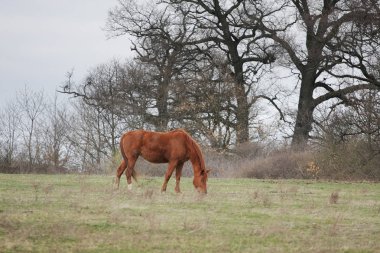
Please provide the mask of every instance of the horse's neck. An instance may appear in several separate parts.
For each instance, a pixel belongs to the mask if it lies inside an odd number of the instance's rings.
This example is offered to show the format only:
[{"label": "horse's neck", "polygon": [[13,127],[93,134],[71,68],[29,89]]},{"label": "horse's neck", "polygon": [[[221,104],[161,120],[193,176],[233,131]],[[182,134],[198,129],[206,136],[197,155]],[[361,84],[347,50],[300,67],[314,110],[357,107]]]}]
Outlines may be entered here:
[{"label": "horse's neck", "polygon": [[194,175],[199,175],[201,173],[202,169],[201,162],[200,163],[199,159],[190,159],[191,164],[192,162],[193,171]]},{"label": "horse's neck", "polygon": [[193,149],[191,153],[192,153],[190,157],[190,162],[192,163],[193,167],[194,173],[200,172],[200,171],[204,170],[204,163],[202,159],[203,159],[202,155],[199,149],[196,145],[198,144],[192,143],[192,145]]},{"label": "horse's neck", "polygon": [[197,169],[201,170],[202,167],[200,159],[195,155],[191,157],[190,158],[190,162],[192,163],[193,167],[197,167]]}]

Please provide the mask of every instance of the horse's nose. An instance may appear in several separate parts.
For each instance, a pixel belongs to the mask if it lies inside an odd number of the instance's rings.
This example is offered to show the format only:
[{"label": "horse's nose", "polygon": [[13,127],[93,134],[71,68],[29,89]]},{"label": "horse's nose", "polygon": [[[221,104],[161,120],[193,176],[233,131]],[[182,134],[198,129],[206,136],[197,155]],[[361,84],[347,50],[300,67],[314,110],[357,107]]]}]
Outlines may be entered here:
[{"label": "horse's nose", "polygon": [[198,192],[203,194],[207,194],[207,189],[203,189],[199,187],[197,189]]}]

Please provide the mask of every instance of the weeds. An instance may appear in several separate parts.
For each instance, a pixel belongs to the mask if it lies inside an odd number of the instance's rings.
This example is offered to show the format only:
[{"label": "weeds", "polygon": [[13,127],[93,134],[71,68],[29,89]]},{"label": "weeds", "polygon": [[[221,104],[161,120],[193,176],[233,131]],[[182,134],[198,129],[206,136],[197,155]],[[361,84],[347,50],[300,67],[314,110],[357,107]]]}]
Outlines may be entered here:
[{"label": "weeds", "polygon": [[253,199],[257,199],[259,195],[258,191],[254,191],[253,195]]},{"label": "weeds", "polygon": [[338,230],[340,222],[341,224],[342,218],[342,214],[338,214],[334,219],[332,223],[332,225],[330,229],[330,235],[333,236],[337,236],[338,234]]},{"label": "weeds", "polygon": [[337,204],[339,199],[339,191],[336,191],[332,192],[329,199],[329,203],[332,204]]},{"label": "weeds", "polygon": [[189,234],[204,230],[206,229],[208,225],[207,221],[201,222],[197,222],[185,220],[183,223],[183,230],[187,232]]},{"label": "weeds", "polygon": [[263,206],[266,208],[270,208],[272,204],[272,201],[268,194],[263,194],[261,197],[261,201]]},{"label": "weeds", "polygon": [[38,195],[39,195],[38,193],[41,185],[39,185],[41,184],[37,182],[33,182],[32,186],[34,190],[34,199],[36,203],[38,200]]},{"label": "weeds", "polygon": [[144,215],[144,218],[148,224],[148,226],[150,231],[155,231],[159,230],[161,224],[160,220],[156,217],[156,215],[152,213],[149,213]]},{"label": "weeds", "polygon": [[152,189],[148,189],[144,191],[143,196],[145,199],[151,200],[153,198],[154,190]]},{"label": "weeds", "polygon": [[54,187],[54,186],[50,184],[50,185],[45,186],[43,189],[43,190],[46,196],[47,195],[48,195],[53,191]]},{"label": "weeds", "polygon": [[310,174],[312,178],[317,179],[319,179],[319,175],[321,170],[319,166],[317,165],[315,161],[311,161],[307,163],[307,167],[306,171]]}]

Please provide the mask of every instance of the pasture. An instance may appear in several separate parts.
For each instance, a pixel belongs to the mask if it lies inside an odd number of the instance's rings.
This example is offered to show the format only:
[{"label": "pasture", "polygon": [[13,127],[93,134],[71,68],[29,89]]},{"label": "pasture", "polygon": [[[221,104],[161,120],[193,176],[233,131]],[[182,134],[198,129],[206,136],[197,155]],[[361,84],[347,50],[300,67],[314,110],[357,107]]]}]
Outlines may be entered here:
[{"label": "pasture", "polygon": [[208,182],[208,195],[203,197],[195,192],[191,178],[183,178],[181,182],[182,195],[174,193],[175,178],[169,181],[167,192],[161,195],[160,189],[164,178],[139,178],[138,184],[134,183],[132,192],[128,192],[124,175],[118,191],[112,189],[113,176],[55,175],[14,175],[0,174],[0,252],[220,252],[380,252],[380,184],[286,180],[218,179],[210,178]]}]

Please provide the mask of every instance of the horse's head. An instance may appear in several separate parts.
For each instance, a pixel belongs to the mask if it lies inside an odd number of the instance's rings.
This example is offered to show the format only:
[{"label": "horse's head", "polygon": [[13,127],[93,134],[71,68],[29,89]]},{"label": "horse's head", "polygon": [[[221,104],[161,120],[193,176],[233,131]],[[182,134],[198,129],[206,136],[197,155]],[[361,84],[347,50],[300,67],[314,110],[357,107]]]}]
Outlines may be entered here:
[{"label": "horse's head", "polygon": [[210,170],[202,170],[199,174],[194,176],[193,182],[194,186],[197,190],[198,192],[206,194],[207,192],[207,186],[208,174]]}]

